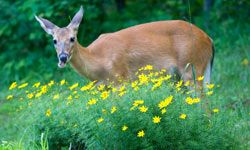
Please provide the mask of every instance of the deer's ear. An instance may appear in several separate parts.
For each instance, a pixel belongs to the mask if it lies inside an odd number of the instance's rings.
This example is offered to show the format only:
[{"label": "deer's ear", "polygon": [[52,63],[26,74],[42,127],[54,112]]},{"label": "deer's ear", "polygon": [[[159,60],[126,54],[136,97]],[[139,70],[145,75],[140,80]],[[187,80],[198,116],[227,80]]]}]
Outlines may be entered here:
[{"label": "deer's ear", "polygon": [[48,20],[46,19],[44,19],[35,15],[36,20],[40,23],[41,26],[48,34],[53,35],[53,29],[58,28],[57,26],[52,23]]},{"label": "deer's ear", "polygon": [[82,6],[81,5],[80,9],[75,15],[70,23],[70,24],[66,27],[71,28],[75,30],[78,30],[78,28],[81,22],[83,15],[84,11]]}]

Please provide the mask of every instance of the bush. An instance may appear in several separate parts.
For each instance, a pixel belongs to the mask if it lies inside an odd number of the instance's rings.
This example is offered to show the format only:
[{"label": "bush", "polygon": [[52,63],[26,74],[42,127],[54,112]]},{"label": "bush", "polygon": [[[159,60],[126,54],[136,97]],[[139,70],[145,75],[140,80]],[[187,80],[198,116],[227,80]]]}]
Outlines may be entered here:
[{"label": "bush", "polygon": [[[165,74],[165,70],[157,71],[152,70],[152,66],[146,66],[137,72],[138,79],[131,83],[122,81],[118,87],[113,84],[107,85],[100,84],[96,85],[96,81],[90,82],[86,84],[78,83],[71,84],[64,80],[58,81],[51,81],[43,85],[39,82],[33,84],[29,83],[18,84],[14,83],[10,86],[10,92],[6,99],[13,101],[20,101],[16,111],[18,111],[18,118],[16,122],[20,123],[20,134],[27,130],[24,136],[25,141],[30,148],[39,145],[41,133],[46,133],[50,148],[69,147],[95,149],[99,148],[112,149],[200,149],[215,149],[219,147],[222,149],[236,149],[244,147],[236,137],[238,136],[235,127],[238,118],[237,113],[227,110],[213,92],[216,92],[218,87],[213,84],[207,85],[209,90],[204,94],[207,96],[199,97],[194,90],[189,90],[189,86],[194,87],[189,83],[184,83],[183,81],[175,82],[170,75]],[[241,131],[245,129],[246,125],[241,125]]]}]

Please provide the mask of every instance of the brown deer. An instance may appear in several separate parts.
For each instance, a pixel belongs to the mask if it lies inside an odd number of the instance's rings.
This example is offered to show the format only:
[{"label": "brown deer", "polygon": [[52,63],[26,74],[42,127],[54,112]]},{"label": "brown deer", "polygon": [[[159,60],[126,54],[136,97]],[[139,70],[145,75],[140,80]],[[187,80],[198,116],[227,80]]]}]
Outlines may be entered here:
[{"label": "brown deer", "polygon": [[[112,33],[102,34],[92,43],[88,47],[84,47],[79,44],[77,40],[77,31],[83,16],[83,9],[82,7],[75,15],[70,23],[67,27],[60,28],[49,21],[40,17],[36,16],[35,17],[42,27],[48,34],[52,35],[57,54],[59,61],[58,65],[61,69],[69,62],[78,73],[92,80],[106,81],[108,79],[115,81],[119,78],[127,79],[131,79],[139,68],[149,64],[158,69],[165,69],[171,72],[175,71],[185,81],[189,80],[193,81],[193,76],[191,67],[186,67],[188,63],[194,66],[196,72],[196,76],[205,76],[204,81],[209,83],[213,59],[213,43],[207,34],[193,24],[181,20],[163,21],[152,22],[134,26]],[[203,83],[199,83],[200,87]]]}]

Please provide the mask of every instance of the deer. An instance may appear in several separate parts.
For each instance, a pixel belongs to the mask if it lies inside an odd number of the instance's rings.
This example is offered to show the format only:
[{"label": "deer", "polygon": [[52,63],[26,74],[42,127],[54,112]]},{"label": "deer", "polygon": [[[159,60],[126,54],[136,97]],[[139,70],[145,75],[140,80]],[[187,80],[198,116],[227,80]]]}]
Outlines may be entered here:
[{"label": "deer", "polygon": [[146,65],[151,65],[157,69],[166,69],[171,74],[176,74],[182,78],[184,82],[190,81],[194,82],[192,67],[187,67],[188,63],[195,67],[196,76],[204,76],[203,85],[201,81],[197,84],[201,87],[204,86],[204,83],[210,83],[214,54],[214,48],[212,39],[203,31],[192,23],[180,20],[167,20],[151,22],[133,26],[111,33],[102,34],[94,41],[86,47],[84,47],[77,41],[77,34],[84,12],[82,5],[79,10],[74,16],[68,26],[60,28],[48,20],[41,17],[35,16],[36,19],[47,33],[53,37],[53,42],[57,53],[58,61],[58,67],[63,68],[69,63],[76,71],[76,72],[90,80],[104,81],[113,81],[115,82],[120,78],[127,80],[133,79],[137,70]]}]

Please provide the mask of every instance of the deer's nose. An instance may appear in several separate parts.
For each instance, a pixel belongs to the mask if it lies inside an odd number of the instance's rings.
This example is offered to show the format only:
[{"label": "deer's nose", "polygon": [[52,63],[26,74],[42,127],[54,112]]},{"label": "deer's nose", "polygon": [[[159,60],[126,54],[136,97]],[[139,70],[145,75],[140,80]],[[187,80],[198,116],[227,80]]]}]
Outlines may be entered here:
[{"label": "deer's nose", "polygon": [[67,54],[60,54],[59,57],[60,61],[64,63],[66,63],[67,59]]}]

